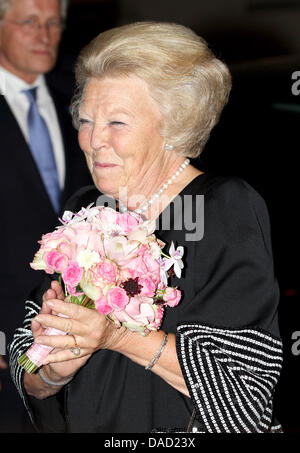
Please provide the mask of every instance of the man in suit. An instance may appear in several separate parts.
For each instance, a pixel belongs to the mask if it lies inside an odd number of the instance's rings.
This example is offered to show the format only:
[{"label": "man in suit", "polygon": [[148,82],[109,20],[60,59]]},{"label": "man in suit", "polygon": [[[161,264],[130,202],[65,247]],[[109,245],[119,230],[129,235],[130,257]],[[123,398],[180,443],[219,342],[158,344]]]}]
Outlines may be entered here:
[{"label": "man in suit", "polygon": [[[6,334],[6,343],[11,340],[14,329],[21,324],[24,316],[24,301],[33,288],[37,286],[42,277],[41,273],[31,270],[29,264],[38,248],[38,241],[42,235],[54,229],[59,223],[58,219],[65,202],[73,192],[84,185],[91,183],[90,175],[79,147],[75,130],[72,126],[67,101],[48,84],[45,75],[55,66],[64,21],[66,17],[68,0],[0,0],[0,68],[2,91],[0,98],[0,165],[1,169],[0,186],[1,219],[0,224],[0,286],[1,290],[0,309],[0,330]],[[8,379],[8,373],[1,370],[2,380],[2,390],[0,394],[0,432],[22,430],[22,421],[18,427],[10,426],[4,431],[4,418],[7,425],[12,425],[5,406],[13,404],[8,401],[1,401],[12,391]],[[5,367],[4,358],[0,358],[0,369]]]}]

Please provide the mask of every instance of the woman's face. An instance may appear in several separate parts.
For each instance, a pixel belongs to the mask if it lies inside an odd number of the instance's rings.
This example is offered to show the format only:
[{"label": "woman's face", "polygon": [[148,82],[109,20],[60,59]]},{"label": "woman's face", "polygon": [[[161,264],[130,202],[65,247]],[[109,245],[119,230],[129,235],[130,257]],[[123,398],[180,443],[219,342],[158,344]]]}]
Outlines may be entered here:
[{"label": "woman's face", "polygon": [[118,198],[119,187],[125,187],[128,194],[147,194],[155,184],[156,177],[161,167],[164,151],[164,142],[159,133],[159,129],[162,118],[157,105],[150,96],[147,84],[135,76],[119,78],[90,79],[87,83],[79,113],[80,118],[79,143],[86,156],[87,162],[95,184],[102,193]]}]

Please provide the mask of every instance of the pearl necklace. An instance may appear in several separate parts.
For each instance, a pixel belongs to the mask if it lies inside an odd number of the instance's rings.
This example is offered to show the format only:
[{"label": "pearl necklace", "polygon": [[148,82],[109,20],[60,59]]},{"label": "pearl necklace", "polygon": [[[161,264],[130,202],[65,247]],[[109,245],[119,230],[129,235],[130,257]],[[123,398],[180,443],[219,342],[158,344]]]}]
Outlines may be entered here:
[{"label": "pearl necklace", "polygon": [[[180,174],[190,163],[190,159],[186,159],[181,165],[179,168],[169,179],[148,201],[141,207],[132,211],[138,214],[142,214],[144,212],[148,209],[149,205],[152,205],[154,201],[160,197],[163,192],[167,189]],[[128,211],[127,207],[123,205],[120,204],[120,212],[124,213]]]}]

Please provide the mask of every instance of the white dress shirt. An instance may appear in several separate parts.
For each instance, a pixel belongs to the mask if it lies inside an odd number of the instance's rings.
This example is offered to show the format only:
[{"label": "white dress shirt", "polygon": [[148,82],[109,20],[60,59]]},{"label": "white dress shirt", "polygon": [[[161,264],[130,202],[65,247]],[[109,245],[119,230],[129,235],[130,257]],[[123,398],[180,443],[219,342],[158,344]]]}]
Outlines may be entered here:
[{"label": "white dress shirt", "polygon": [[23,90],[28,90],[37,86],[37,103],[40,113],[47,125],[50,135],[53,147],[54,155],[56,163],[60,188],[63,189],[65,180],[65,161],[63,140],[54,104],[47,87],[44,76],[40,75],[33,84],[29,85],[24,81],[6,70],[0,66],[1,77],[5,79],[5,89],[3,94],[8,104],[18,123],[27,143],[29,144],[29,135],[27,122],[27,118],[30,105],[29,101],[25,93],[22,93]]}]

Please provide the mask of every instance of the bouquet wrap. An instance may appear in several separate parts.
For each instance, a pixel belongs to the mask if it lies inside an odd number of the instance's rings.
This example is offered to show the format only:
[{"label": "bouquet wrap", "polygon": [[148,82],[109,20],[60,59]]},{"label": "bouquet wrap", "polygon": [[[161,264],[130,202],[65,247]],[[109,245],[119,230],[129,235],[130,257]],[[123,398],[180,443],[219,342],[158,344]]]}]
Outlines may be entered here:
[{"label": "bouquet wrap", "polygon": [[[30,374],[34,373],[38,368],[42,366],[44,360],[53,349],[52,347],[44,345],[33,344],[26,353],[21,356],[19,360],[19,364]],[[44,335],[66,335],[66,333],[54,328],[48,328],[44,330]]]},{"label": "bouquet wrap", "polygon": [[[34,373],[43,365],[43,361],[54,348],[50,346],[37,344],[34,343],[27,351],[27,352],[18,359],[18,363],[30,374]],[[66,300],[71,303],[75,303],[79,305],[85,306],[88,308],[95,308],[93,301],[85,296],[83,297],[68,296]],[[55,336],[56,335],[66,335],[67,333],[55,328],[50,327],[45,329],[43,335]],[[57,315],[61,317],[67,317],[62,314]]]}]

